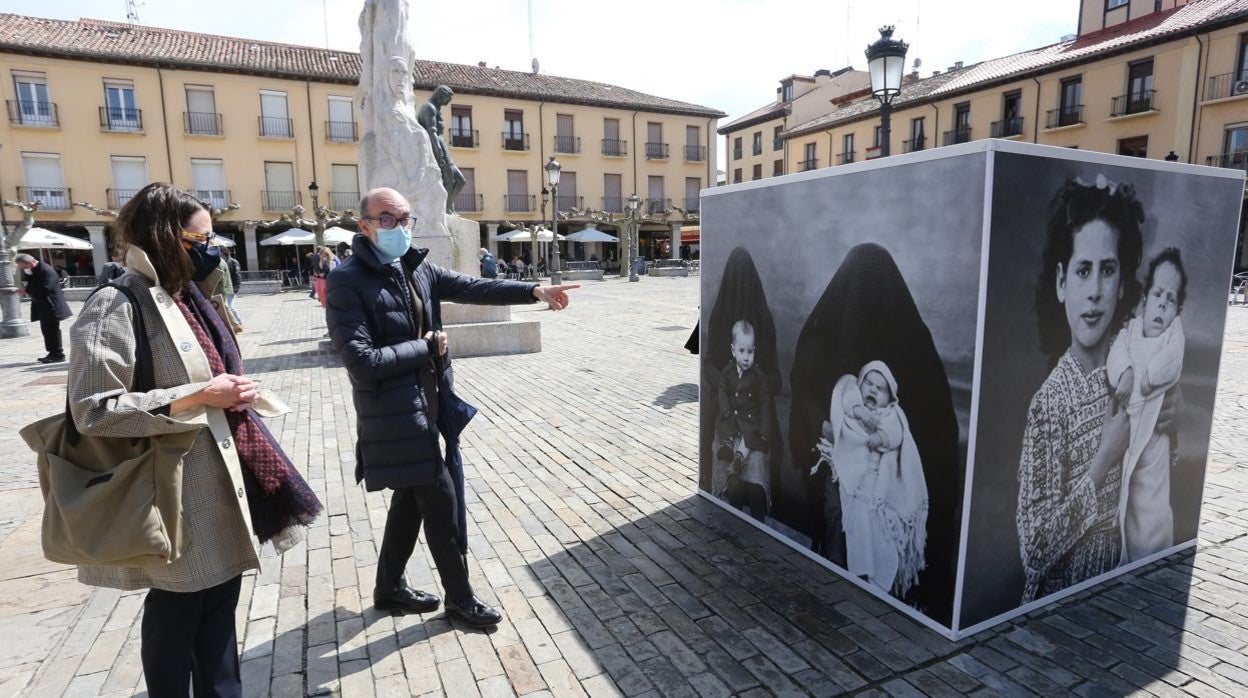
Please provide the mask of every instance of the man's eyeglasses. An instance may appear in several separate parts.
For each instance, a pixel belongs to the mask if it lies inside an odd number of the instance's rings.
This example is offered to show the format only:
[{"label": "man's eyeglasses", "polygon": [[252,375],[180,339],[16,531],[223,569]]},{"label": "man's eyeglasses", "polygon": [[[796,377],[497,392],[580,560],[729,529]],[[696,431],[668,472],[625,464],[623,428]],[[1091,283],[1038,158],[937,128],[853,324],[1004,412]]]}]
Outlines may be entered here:
[{"label": "man's eyeglasses", "polygon": [[406,215],[397,218],[389,214],[383,214],[377,217],[369,216],[364,216],[363,220],[371,220],[379,222],[382,228],[391,229],[396,227],[409,228],[414,224],[415,220],[412,216]]},{"label": "man's eyeglasses", "polygon": [[215,231],[209,231],[206,233],[196,233],[183,229],[181,232],[181,239],[194,243],[210,243],[216,236]]}]

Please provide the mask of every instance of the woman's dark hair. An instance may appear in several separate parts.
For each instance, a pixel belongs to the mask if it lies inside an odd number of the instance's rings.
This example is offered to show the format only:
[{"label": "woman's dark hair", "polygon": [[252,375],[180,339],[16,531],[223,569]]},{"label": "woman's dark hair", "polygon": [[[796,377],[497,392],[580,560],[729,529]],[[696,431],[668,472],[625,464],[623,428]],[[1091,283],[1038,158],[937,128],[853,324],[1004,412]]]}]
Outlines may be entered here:
[{"label": "woman's dark hair", "polygon": [[1075,232],[1093,220],[1102,219],[1117,232],[1117,249],[1122,292],[1108,331],[1113,331],[1120,327],[1140,297],[1140,285],[1136,278],[1143,247],[1142,224],[1144,220],[1143,206],[1135,197],[1134,187],[1126,184],[1114,186],[1099,178],[1097,183],[1085,184],[1075,179],[1066,180],[1051,202],[1046,245],[1035,294],[1034,308],[1037,318],[1041,350],[1053,365],[1069,347],[1071,336],[1062,305],[1056,298],[1057,268],[1059,263],[1067,273],[1073,251]]},{"label": "woman's dark hair", "polygon": [[196,212],[207,209],[200,201],[187,192],[167,184],[157,182],[146,185],[124,205],[118,215],[117,221],[124,243],[141,248],[148,256],[164,289],[171,294],[180,294],[193,275],[189,257],[182,246],[181,231]]},{"label": "woman's dark hair", "polygon": [[1163,263],[1170,263],[1176,268],[1180,277],[1180,287],[1177,291],[1177,305],[1180,312],[1184,304],[1186,296],[1186,288],[1188,284],[1188,278],[1181,257],[1180,249],[1172,246],[1166,248],[1149,262],[1146,278],[1143,289],[1144,294],[1147,295],[1153,286],[1156,269]]}]

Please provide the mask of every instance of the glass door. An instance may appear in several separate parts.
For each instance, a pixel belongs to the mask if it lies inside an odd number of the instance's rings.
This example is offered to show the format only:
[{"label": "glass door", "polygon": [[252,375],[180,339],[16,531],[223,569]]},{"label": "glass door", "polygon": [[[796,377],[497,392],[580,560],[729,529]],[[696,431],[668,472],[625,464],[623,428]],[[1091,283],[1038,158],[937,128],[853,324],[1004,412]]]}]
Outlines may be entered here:
[{"label": "glass door", "polygon": [[140,129],[139,114],[136,103],[133,85],[105,84],[107,127],[112,130],[136,131]]}]

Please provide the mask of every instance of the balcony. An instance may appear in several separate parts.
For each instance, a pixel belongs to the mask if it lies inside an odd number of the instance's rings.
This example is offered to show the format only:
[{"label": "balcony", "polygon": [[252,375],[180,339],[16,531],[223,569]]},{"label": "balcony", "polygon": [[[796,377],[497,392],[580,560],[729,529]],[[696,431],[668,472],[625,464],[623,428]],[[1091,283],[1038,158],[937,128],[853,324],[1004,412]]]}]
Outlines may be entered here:
[{"label": "balcony", "polygon": [[504,194],[504,206],[506,212],[533,212],[535,209],[535,195],[525,194]]},{"label": "balcony", "polygon": [[733,160],[739,160],[743,157],[743,153],[741,147],[734,147],[733,152]]},{"label": "balcony", "polygon": [[651,142],[645,143],[645,153],[646,159],[668,159],[669,155],[669,144],[665,143]]},{"label": "balcony", "polygon": [[783,150],[783,139],[778,137],[773,139],[773,151]]},{"label": "balcony", "polygon": [[658,215],[665,215],[671,209],[672,199],[649,198],[644,201],[644,210],[647,214]]},{"label": "balcony", "polygon": [[946,146],[961,143],[966,143],[973,139],[971,137],[972,129],[968,125],[944,132],[942,142]]},{"label": "balcony", "polygon": [[628,152],[627,144],[627,140],[611,139],[602,139],[602,155],[612,157],[622,157],[627,156]]},{"label": "balcony", "polygon": [[752,154],[756,156],[761,155],[763,151],[763,147],[761,141],[752,144]]},{"label": "balcony", "polygon": [[1230,153],[1225,153],[1207,157],[1206,161],[1206,165],[1210,166],[1248,171],[1248,151],[1237,151]]},{"label": "balcony", "polygon": [[190,189],[189,192],[203,203],[213,208],[223,209],[230,204],[230,190],[200,189]]},{"label": "balcony", "polygon": [[1206,86],[1204,101],[1210,101],[1245,95],[1248,95],[1248,69],[1241,73],[1229,73],[1209,77]]},{"label": "balcony", "polygon": [[99,107],[100,126],[103,131],[136,133],[143,131],[141,110],[137,109],[110,107]]},{"label": "balcony", "polygon": [[902,149],[904,153],[923,151],[926,146],[926,140],[925,136],[919,136],[902,142]]},{"label": "balcony", "polygon": [[289,118],[272,117],[258,116],[259,131],[260,137],[273,138],[293,138],[293,121]]},{"label": "balcony", "polygon": [[618,196],[612,197],[602,197],[602,211],[610,213],[623,213],[628,199]]},{"label": "balcony", "polygon": [[455,202],[455,210],[458,212],[479,212],[483,210],[483,195],[468,191],[461,191],[456,195]]},{"label": "balcony", "polygon": [[106,192],[109,209],[119,210],[132,198],[137,194],[139,190],[121,189],[108,189]]},{"label": "balcony", "polygon": [[1016,117],[993,122],[990,127],[990,138],[1008,138],[1021,136],[1023,128],[1023,117]]},{"label": "balcony", "polygon": [[360,199],[360,192],[356,191],[329,191],[329,203],[332,210],[342,211],[349,210],[357,210]]},{"label": "balcony", "polygon": [[563,211],[567,211],[574,208],[579,209],[583,208],[583,198],[574,194],[570,195],[559,194],[556,198],[556,210]]},{"label": "balcony", "polygon": [[700,209],[700,197],[690,198],[684,198],[684,207],[685,211],[691,214],[697,214]]},{"label": "balcony", "polygon": [[341,143],[354,143],[358,141],[358,129],[357,124],[353,121],[326,121],[325,124],[327,141]]},{"label": "balcony", "polygon": [[262,209],[267,212],[282,212],[287,211],[301,204],[301,192],[297,191],[261,191]]},{"label": "balcony", "polygon": [[30,186],[28,187],[17,187],[17,197],[19,201],[28,202],[40,201],[42,210],[49,211],[72,211],[71,199],[72,195],[71,189],[63,187]]},{"label": "balcony", "polygon": [[865,160],[872,160],[881,157],[882,153],[882,148],[879,144],[865,148]]},{"label": "balcony", "polygon": [[1155,101],[1156,90],[1145,90],[1112,98],[1111,103],[1111,118],[1138,114],[1156,112]]},{"label": "balcony", "polygon": [[581,151],[581,138],[573,136],[560,136],[556,135],[554,138],[554,152],[564,154],[579,154]]},{"label": "balcony", "polygon": [[59,128],[59,117],[57,104],[49,102],[18,100],[8,100],[6,104],[10,123],[16,125],[50,128]]},{"label": "balcony", "polygon": [[451,128],[451,146],[457,148],[479,148],[479,131],[470,129],[461,129]]},{"label": "balcony", "polygon": [[1053,129],[1081,125],[1084,123],[1083,118],[1083,105],[1071,105],[1052,110],[1046,111],[1046,129]]},{"label": "balcony", "polygon": [[501,133],[502,143],[502,149],[509,151],[528,151],[530,147],[529,140],[529,134],[521,132],[508,132],[506,131]]},{"label": "balcony", "polygon": [[218,136],[223,135],[223,122],[221,114],[217,113],[189,112],[184,112],[184,132],[189,135],[197,135]]},{"label": "balcony", "polygon": [[[810,171],[818,168],[818,159],[816,158],[799,161],[798,163],[800,170],[798,171]],[[852,152],[850,155],[850,162],[852,162]]]},{"label": "balcony", "polygon": [[702,162],[706,160],[707,151],[705,146],[695,145],[686,145],[684,148],[684,160],[687,162]]},{"label": "balcony", "polygon": [[[856,160],[855,155],[856,151],[850,151],[841,153],[837,155],[837,165],[843,165],[852,163]],[[803,166],[807,162],[817,162],[813,160],[808,160],[803,162]],[[814,169],[813,165],[812,167],[803,169]]]}]

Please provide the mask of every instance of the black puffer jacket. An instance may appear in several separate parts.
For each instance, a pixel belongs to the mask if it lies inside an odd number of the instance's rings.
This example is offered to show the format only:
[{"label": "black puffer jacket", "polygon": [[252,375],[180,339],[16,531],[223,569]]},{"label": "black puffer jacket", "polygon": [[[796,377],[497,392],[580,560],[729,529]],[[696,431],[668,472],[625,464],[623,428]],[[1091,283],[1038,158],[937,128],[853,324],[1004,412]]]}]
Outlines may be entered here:
[{"label": "black puffer jacket", "polygon": [[[436,346],[417,334],[418,327],[399,271],[378,261],[374,246],[361,234],[352,241],[353,256],[329,275],[327,285],[327,321],[333,344],[351,379],[357,416],[356,477],[371,491],[432,483],[443,466],[435,423],[436,417],[438,371],[448,371],[450,359],[436,360]],[[428,250],[412,248],[401,259],[404,270],[412,279],[424,305],[424,331],[441,330],[440,301],[495,305],[534,303],[533,284],[468,277],[423,261]]]}]

